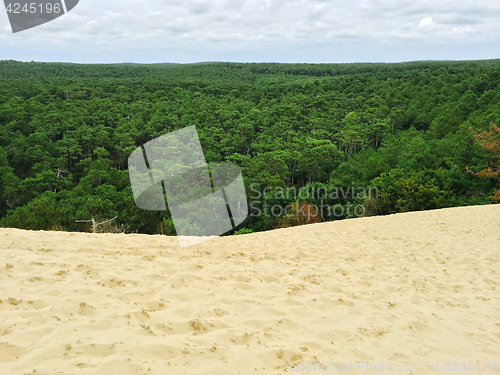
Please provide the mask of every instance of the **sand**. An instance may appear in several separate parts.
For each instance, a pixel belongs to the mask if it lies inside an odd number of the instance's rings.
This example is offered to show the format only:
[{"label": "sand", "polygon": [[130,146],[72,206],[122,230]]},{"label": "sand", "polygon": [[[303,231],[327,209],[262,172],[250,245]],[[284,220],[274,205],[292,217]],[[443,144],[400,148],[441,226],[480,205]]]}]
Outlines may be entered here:
[{"label": "sand", "polygon": [[[192,247],[181,249],[177,238],[162,236],[49,232],[0,229],[0,374],[160,374],[213,375],[315,373],[372,374],[387,371],[389,365],[405,374],[447,374],[498,373],[483,370],[495,360],[500,367],[500,204],[352,219],[238,236],[218,237]],[[470,371],[459,369],[465,362]],[[428,372],[429,361],[435,371]]]}]

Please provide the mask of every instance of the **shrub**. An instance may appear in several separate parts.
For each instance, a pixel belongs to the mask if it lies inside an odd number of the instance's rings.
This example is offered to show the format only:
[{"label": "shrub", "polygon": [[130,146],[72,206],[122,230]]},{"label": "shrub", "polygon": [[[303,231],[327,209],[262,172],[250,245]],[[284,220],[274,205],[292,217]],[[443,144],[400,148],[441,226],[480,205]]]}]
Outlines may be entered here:
[{"label": "shrub", "polygon": [[251,229],[243,228],[237,231],[235,231],[234,235],[236,235],[247,234],[255,232]]},{"label": "shrub", "polygon": [[[485,131],[475,134],[474,137],[476,141],[491,152],[491,157],[490,164],[488,168],[478,173],[478,176],[482,178],[495,178],[500,179],[500,127],[493,125],[491,132],[485,132]],[[493,194],[490,198],[495,202],[500,202],[500,190],[493,192]]]},{"label": "shrub", "polygon": [[291,204],[292,208],[290,213],[282,218],[277,224],[276,229],[316,223],[322,222],[324,219],[319,213],[316,207],[309,202],[305,201],[306,202],[294,202]]}]

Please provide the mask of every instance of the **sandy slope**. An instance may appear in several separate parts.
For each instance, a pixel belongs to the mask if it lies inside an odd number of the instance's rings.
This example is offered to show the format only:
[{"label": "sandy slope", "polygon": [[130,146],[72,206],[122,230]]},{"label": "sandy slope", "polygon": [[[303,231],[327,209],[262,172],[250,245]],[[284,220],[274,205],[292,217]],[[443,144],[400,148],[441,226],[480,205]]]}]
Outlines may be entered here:
[{"label": "sandy slope", "polygon": [[[162,236],[35,232],[0,228],[0,374],[180,374],[195,375],[315,373],[380,373],[361,366],[358,371],[335,371],[334,366],[362,361],[377,365],[423,364],[424,371],[402,371],[407,374],[427,373],[428,361],[440,366],[432,374],[473,374],[488,365],[483,361],[500,361],[500,204],[346,220],[240,236],[217,238],[190,248],[181,249],[176,238]],[[330,371],[300,372],[289,364],[292,360],[304,365],[327,361]],[[445,369],[446,361],[459,361],[455,372]],[[460,370],[463,361],[473,361],[473,371]]]}]

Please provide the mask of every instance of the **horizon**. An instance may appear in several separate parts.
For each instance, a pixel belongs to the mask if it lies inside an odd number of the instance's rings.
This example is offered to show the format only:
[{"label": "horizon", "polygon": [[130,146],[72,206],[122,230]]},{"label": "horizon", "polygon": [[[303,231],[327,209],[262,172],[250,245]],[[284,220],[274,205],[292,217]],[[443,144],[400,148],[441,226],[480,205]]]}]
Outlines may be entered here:
[{"label": "horizon", "polygon": [[81,65],[119,65],[123,64],[144,65],[159,65],[163,64],[176,65],[214,64],[273,64],[296,65],[339,65],[362,64],[389,64],[393,65],[409,63],[413,63],[458,62],[480,62],[500,60],[500,57],[496,58],[480,59],[439,59],[435,60],[431,59],[419,60],[408,60],[391,62],[377,61],[363,61],[341,62],[322,62],[318,63],[306,62],[290,62],[268,61],[204,61],[184,62],[180,63],[176,62],[134,62],[130,61],[116,62],[83,62],[57,61],[14,60],[16,59],[6,60],[0,59],[1,62],[36,63],[74,64]]}]

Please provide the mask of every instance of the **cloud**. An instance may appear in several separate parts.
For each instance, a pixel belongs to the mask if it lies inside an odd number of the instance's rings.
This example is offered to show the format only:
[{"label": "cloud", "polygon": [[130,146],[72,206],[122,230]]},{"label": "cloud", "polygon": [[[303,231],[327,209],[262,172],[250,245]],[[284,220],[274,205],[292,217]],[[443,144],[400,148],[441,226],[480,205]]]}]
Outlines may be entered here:
[{"label": "cloud", "polygon": [[429,26],[433,24],[432,17],[426,17],[421,20],[419,24],[420,27],[424,27]]},{"label": "cloud", "polygon": [[[79,56],[80,61],[99,61],[126,56],[128,61],[135,61],[146,56],[153,60],[162,57],[166,62],[183,55],[183,61],[195,61],[201,56],[241,56],[243,52],[248,56],[255,55],[255,60],[266,51],[286,52],[295,50],[299,59],[315,50],[318,55],[331,51],[360,49],[381,43],[396,50],[401,50],[401,43],[479,44],[484,43],[497,46],[496,36],[500,34],[500,7],[497,0],[477,0],[473,2],[466,0],[334,0],[174,0],[83,0],[69,14],[45,25],[14,35],[6,27],[0,28],[0,59],[32,54],[35,61],[41,52],[58,56]],[[0,9],[0,24],[8,22],[6,15]]]}]

